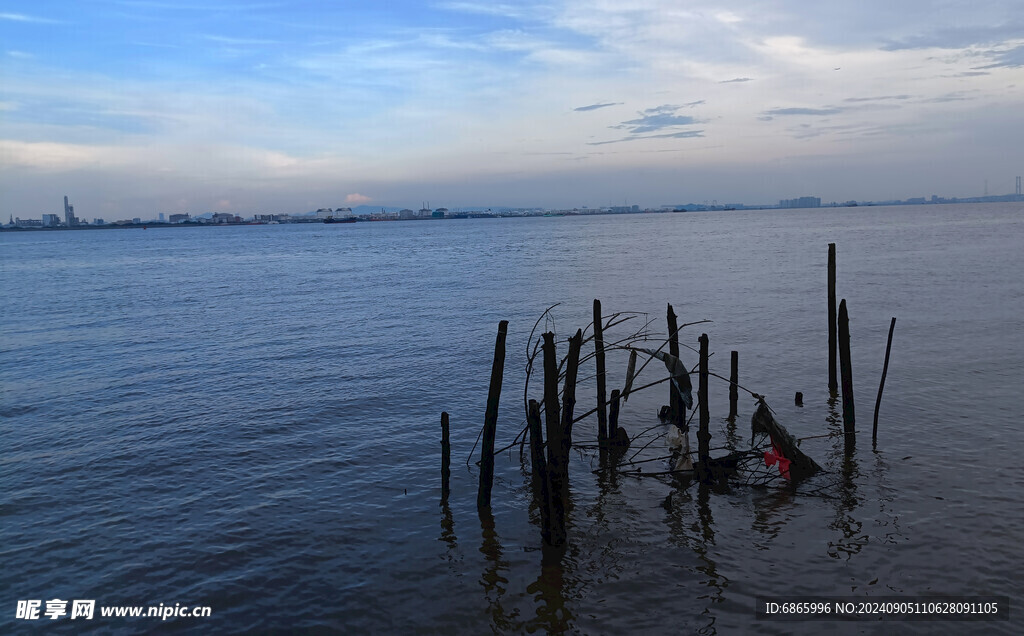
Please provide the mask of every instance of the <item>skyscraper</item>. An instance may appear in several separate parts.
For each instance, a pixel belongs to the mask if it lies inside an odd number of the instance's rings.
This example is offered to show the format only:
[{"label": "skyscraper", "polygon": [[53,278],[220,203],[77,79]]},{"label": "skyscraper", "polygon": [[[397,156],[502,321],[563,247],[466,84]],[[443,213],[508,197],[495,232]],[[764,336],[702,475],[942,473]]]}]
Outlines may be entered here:
[{"label": "skyscraper", "polygon": [[65,222],[68,227],[73,227],[77,225],[78,221],[74,215],[74,210],[73,206],[69,205],[69,201],[67,195],[64,198],[64,208]]}]

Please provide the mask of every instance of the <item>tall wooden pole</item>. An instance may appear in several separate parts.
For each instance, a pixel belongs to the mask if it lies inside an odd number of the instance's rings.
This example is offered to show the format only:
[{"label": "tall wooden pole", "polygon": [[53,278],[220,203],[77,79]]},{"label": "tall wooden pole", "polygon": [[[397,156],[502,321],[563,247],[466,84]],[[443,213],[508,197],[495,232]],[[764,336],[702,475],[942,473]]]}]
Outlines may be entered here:
[{"label": "tall wooden pole", "polygon": [[543,334],[544,404],[547,439],[547,467],[549,494],[551,501],[551,519],[553,542],[560,536],[564,537],[565,509],[566,500],[562,495],[568,491],[567,482],[563,477],[566,471],[563,465],[562,449],[563,445],[558,394],[558,381],[559,377],[554,333],[548,332]]},{"label": "tall wooden pole", "polygon": [[[530,435],[530,442],[532,477],[534,493],[537,500],[541,518],[541,532],[543,541],[551,546],[557,537],[552,537],[552,527],[551,510],[552,504],[547,467],[544,455],[542,426],[539,405],[536,400],[530,400],[528,410],[528,420]],[[564,541],[564,535],[561,540]]]},{"label": "tall wooden pole", "polygon": [[563,495],[567,500],[568,494],[568,467],[572,441],[572,435],[573,415],[575,403],[575,393],[582,340],[582,330],[577,330],[576,334],[569,339],[569,348],[566,360],[562,402],[562,433],[561,446],[563,489]]},{"label": "tall wooden pole", "polygon": [[505,354],[505,342],[507,331],[508,321],[504,320],[499,323],[495,345],[495,349],[485,415],[481,455],[481,468],[477,502],[478,510],[489,508],[494,474],[494,448],[496,432],[496,424],[502,383]]},{"label": "tall wooden pole", "polygon": [[604,444],[608,438],[606,404],[606,373],[601,304],[600,300],[594,299],[593,306],[595,353],[596,368],[597,398],[598,438],[599,444]]},{"label": "tall wooden pole", "polygon": [[854,442],[855,420],[850,342],[849,321],[845,298],[840,302],[838,314],[838,322],[839,352],[842,390],[842,400],[844,431],[847,445]]},{"label": "tall wooden pole", "polygon": [[734,419],[737,415],[738,391],[738,351],[731,351],[731,358],[730,381],[729,395],[730,407],[729,418]]},{"label": "tall wooden pole", "polygon": [[892,340],[896,319],[895,317],[892,317],[888,336],[885,357],[874,412],[872,439],[873,445],[877,443],[877,438],[878,418],[883,390],[886,377],[890,354]]},{"label": "tall wooden pole", "polygon": [[442,436],[441,445],[442,450],[441,471],[442,482],[441,503],[445,504],[448,500],[450,493],[450,453],[451,449],[449,431],[449,414],[446,412],[442,412],[441,417]]},{"label": "tall wooden pole", "polygon": [[[675,387],[673,382],[669,382],[670,398],[670,421],[678,427],[680,431],[684,431],[685,423],[686,419],[685,414],[685,406],[682,401],[682,399]],[[669,353],[678,359],[680,354],[678,334],[677,317],[671,304],[668,304],[667,311],[667,322],[669,333]]]},{"label": "tall wooden pole", "polygon": [[618,389],[614,389],[611,394],[609,421],[609,440],[615,440],[617,433],[619,412],[620,408],[620,393]]},{"label": "tall wooden pole", "polygon": [[829,351],[828,355],[829,373],[829,390],[832,395],[836,394],[838,389],[836,355],[837,357],[837,330],[836,295],[836,244],[831,242],[828,246],[828,265],[827,282],[828,304],[828,323]]},{"label": "tall wooden pole", "polygon": [[697,434],[698,442],[698,456],[702,469],[706,470],[710,456],[710,437],[709,426],[710,420],[708,402],[708,394],[709,372],[708,364],[709,352],[709,340],[706,333],[699,337],[699,384],[698,389],[699,411],[699,430]]}]

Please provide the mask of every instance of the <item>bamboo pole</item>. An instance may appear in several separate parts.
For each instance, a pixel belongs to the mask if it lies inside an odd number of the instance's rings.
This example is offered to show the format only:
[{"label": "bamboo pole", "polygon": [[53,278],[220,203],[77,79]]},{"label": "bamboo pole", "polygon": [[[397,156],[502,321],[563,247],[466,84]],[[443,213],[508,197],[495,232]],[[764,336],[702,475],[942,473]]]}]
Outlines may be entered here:
[{"label": "bamboo pole", "polygon": [[829,390],[832,395],[836,394],[838,390],[836,357],[837,353],[837,324],[836,301],[836,243],[828,243],[827,282],[828,304],[828,326],[829,350],[828,354],[829,374]]},{"label": "bamboo pole", "polygon": [[730,380],[729,397],[730,405],[729,418],[734,419],[737,415],[738,391],[738,351],[731,351],[731,361]]},{"label": "bamboo pole", "polygon": [[841,378],[844,431],[847,444],[852,444],[855,440],[854,436],[855,428],[855,416],[850,345],[849,319],[845,299],[840,302],[838,314],[838,333],[839,357]]},{"label": "bamboo pole", "polygon": [[489,508],[494,474],[494,447],[496,432],[496,424],[502,383],[505,354],[505,342],[507,331],[508,321],[504,320],[499,323],[486,408],[481,455],[481,468],[477,502],[478,510]]},{"label": "bamboo pole", "polygon": [[709,428],[710,420],[708,402],[708,394],[709,372],[708,364],[709,350],[709,340],[706,333],[699,337],[699,384],[698,389],[699,411],[699,430],[697,434],[698,442],[698,457],[703,470],[707,468],[710,457],[710,436]]},{"label": "bamboo pole", "polygon": [[449,414],[446,412],[442,412],[441,417],[442,436],[441,445],[442,450],[441,469],[442,484],[441,499],[442,504],[447,503],[450,493],[450,455],[451,449],[449,431]]},{"label": "bamboo pole", "polygon": [[600,300],[595,299],[593,303],[594,332],[596,369],[597,397],[598,437],[599,444],[605,443],[608,438],[606,403],[606,371],[601,304]]},{"label": "bamboo pole", "polygon": [[896,317],[892,317],[889,330],[885,356],[874,412],[872,436],[872,443],[874,446],[877,442],[878,417],[880,408],[880,403],[884,387],[890,355],[891,346],[894,329],[896,321]]}]

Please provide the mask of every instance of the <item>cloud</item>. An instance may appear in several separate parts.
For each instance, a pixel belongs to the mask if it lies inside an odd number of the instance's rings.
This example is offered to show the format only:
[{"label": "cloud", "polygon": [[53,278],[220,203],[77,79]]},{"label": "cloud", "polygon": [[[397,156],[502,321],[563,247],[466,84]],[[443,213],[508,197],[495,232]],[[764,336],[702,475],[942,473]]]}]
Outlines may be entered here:
[{"label": "cloud", "polygon": [[740,83],[744,82],[753,81],[753,79],[748,77],[739,77],[728,80],[721,81],[718,83]]},{"label": "cloud", "polygon": [[840,113],[844,109],[834,108],[779,108],[763,111],[764,115],[769,117],[776,116],[801,115],[831,115]]},{"label": "cloud", "polygon": [[0,20],[4,20],[20,22],[43,24],[61,24],[61,21],[22,14],[14,13],[0,13]]},{"label": "cloud", "polygon": [[985,66],[973,67],[976,69],[988,69],[1001,67],[1012,68],[1019,68],[1024,66],[1024,44],[1008,50],[1000,51],[990,51],[989,54],[995,59],[994,63]]},{"label": "cloud", "polygon": [[588,145],[594,146],[648,139],[677,138],[694,138],[703,137],[703,130],[689,130],[663,134],[639,136],[634,135],[618,139],[598,142],[588,142]]},{"label": "cloud", "polygon": [[641,117],[625,121],[618,125],[610,127],[616,129],[628,129],[634,135],[652,132],[674,127],[691,125],[699,122],[693,117],[686,115],[680,115],[676,112],[685,107],[692,107],[704,103],[702,101],[691,102],[682,106],[674,105],[664,105],[647,109],[641,112]]},{"label": "cloud", "polygon": [[373,200],[371,197],[357,193],[353,193],[351,194],[347,194],[345,198],[345,204],[355,204],[357,205],[367,203]]},{"label": "cloud", "polygon": [[897,100],[903,100],[910,99],[911,95],[886,95],[888,96],[868,97],[859,97],[847,98],[842,101],[846,102],[869,102],[874,101]]},{"label": "cloud", "polygon": [[881,48],[886,51],[894,51],[912,49],[934,48],[949,49],[961,49],[974,46],[999,43],[1011,39],[1018,39],[1024,31],[1024,24],[1017,22],[1007,22],[994,26],[964,26],[941,28],[907,37],[897,40],[889,39]]},{"label": "cloud", "polygon": [[600,103],[579,107],[573,109],[574,112],[580,112],[591,111],[611,106],[622,105],[622,102],[611,102],[607,103]]},{"label": "cloud", "polygon": [[203,38],[209,41],[231,45],[244,46],[251,45],[255,46],[264,45],[272,45],[281,44],[281,42],[276,40],[241,38],[216,35],[204,35]]}]

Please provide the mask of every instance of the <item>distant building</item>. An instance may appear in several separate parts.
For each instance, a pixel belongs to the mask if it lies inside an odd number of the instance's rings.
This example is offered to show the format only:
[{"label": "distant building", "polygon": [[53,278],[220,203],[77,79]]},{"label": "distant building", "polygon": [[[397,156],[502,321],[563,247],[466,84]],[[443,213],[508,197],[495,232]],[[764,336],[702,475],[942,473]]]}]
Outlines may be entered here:
[{"label": "distant building", "polygon": [[235,222],[236,217],[232,214],[228,213],[214,213],[212,219],[213,223],[230,223]]},{"label": "distant building", "polygon": [[785,200],[780,200],[779,205],[780,208],[817,208],[821,206],[821,199],[818,197],[803,196],[798,198]]},{"label": "distant building", "polygon": [[60,219],[59,215],[55,214],[42,214],[42,226],[47,227],[60,227]]},{"label": "distant building", "polygon": [[97,226],[101,226],[105,225],[105,223],[104,219],[99,218],[95,218],[97,219],[94,219],[93,224]]},{"label": "distant building", "polygon": [[190,220],[190,215],[187,213],[182,213],[180,214],[171,214],[169,218],[170,223],[181,223],[186,222]]},{"label": "distant building", "polygon": [[414,210],[408,209],[401,209],[398,214],[398,218],[401,220],[410,220],[416,218]]},{"label": "distant building", "polygon": [[165,220],[165,214],[161,212],[161,213],[158,214],[158,218],[159,222],[164,222]]},{"label": "distant building", "polygon": [[78,220],[74,214],[74,207],[69,204],[68,196],[64,195],[64,207],[65,223],[69,228],[78,225]]},{"label": "distant building", "polygon": [[14,218],[14,225],[17,227],[43,227],[43,221],[36,219],[29,219],[23,220],[19,218]]},{"label": "distant building", "polygon": [[141,218],[137,217],[135,217],[132,219],[132,223],[135,224],[141,224]]},{"label": "distant building", "polygon": [[446,217],[448,213],[448,208],[438,208],[432,212],[431,217],[437,219],[442,219]]},{"label": "distant building", "polygon": [[316,211],[316,217],[323,219],[331,217],[334,215],[334,211],[330,208],[321,208]]}]

